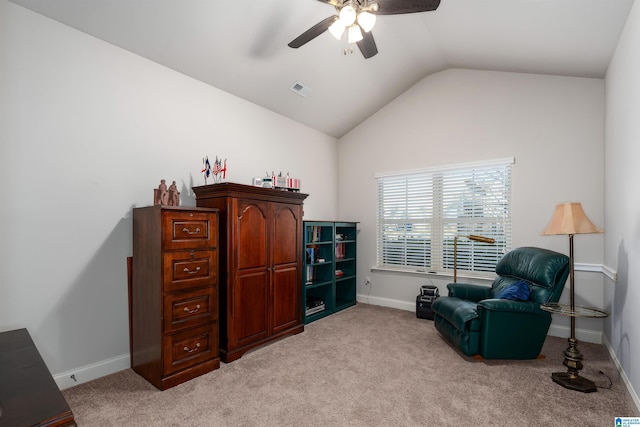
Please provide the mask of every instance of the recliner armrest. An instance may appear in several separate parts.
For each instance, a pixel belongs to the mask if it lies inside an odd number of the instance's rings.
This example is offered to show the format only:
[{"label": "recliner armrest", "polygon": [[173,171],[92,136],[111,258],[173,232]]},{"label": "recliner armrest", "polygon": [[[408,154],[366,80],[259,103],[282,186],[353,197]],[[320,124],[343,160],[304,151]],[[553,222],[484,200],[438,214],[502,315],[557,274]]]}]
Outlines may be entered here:
[{"label": "recliner armrest", "polygon": [[458,283],[449,283],[447,286],[448,292],[448,296],[476,302],[486,299],[491,297],[491,288],[487,286],[456,282]]},{"label": "recliner armrest", "polygon": [[532,301],[518,301],[502,299],[486,299],[478,302],[478,311],[484,310],[506,312],[530,313],[533,314],[542,314],[547,313],[540,308],[540,304]]}]

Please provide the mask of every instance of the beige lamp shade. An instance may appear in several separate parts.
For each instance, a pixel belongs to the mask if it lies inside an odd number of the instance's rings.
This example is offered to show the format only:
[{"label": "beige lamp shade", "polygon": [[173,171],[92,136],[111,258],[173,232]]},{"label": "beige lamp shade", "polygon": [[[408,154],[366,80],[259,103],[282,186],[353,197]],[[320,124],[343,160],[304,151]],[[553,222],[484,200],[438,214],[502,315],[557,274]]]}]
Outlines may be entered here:
[{"label": "beige lamp shade", "polygon": [[582,209],[581,203],[577,202],[559,203],[556,207],[555,212],[550,222],[542,233],[542,235],[563,235],[584,234],[600,233],[604,232],[590,221]]}]

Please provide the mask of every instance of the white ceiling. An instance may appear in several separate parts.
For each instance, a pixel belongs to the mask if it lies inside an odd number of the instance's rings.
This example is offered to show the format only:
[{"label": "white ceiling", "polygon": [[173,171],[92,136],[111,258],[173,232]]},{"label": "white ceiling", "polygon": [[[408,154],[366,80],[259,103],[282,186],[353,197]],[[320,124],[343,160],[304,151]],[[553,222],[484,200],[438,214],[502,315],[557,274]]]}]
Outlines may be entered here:
[{"label": "white ceiling", "polygon": [[[463,68],[603,78],[630,9],[634,0],[443,0],[436,11],[413,14],[379,16],[373,32],[379,53],[366,61],[356,48],[353,54],[344,56],[345,42],[337,41],[327,32],[298,49],[288,48],[287,43],[321,20],[334,14],[333,6],[313,0],[10,0],[15,3],[302,123],[334,137],[340,137],[427,75],[449,68]],[[304,98],[288,89],[298,81],[312,88],[311,94]]]}]

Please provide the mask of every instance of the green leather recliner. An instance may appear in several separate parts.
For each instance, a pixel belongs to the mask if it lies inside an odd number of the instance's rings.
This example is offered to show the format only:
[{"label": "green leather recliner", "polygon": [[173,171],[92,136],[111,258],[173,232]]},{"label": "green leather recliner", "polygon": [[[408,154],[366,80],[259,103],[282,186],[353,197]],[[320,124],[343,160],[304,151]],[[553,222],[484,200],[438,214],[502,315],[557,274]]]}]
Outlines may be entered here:
[{"label": "green leather recliner", "polygon": [[[558,301],[569,273],[569,257],[547,249],[528,247],[522,247],[510,251],[497,264],[495,269],[497,276],[490,287],[479,285],[460,283],[451,283],[447,285],[449,295],[438,298],[433,302],[434,324],[437,330],[456,347],[465,354],[469,356],[481,355],[484,359],[534,359],[539,355],[551,322],[551,314],[539,308],[541,304]],[[525,281],[530,291],[529,301],[521,301],[492,298],[507,287],[521,280]]]}]

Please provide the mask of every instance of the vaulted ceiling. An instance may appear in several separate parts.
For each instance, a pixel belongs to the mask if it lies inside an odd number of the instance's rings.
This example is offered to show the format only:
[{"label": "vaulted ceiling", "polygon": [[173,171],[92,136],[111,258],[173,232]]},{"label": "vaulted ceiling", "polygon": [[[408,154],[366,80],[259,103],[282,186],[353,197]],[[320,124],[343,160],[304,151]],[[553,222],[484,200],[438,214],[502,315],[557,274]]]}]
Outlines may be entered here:
[{"label": "vaulted ceiling", "polygon": [[[339,138],[427,75],[449,68],[463,68],[597,78],[604,77],[633,0],[442,0],[437,11],[400,15],[379,16],[372,32],[380,53],[365,60],[356,47],[353,54],[343,54],[350,45],[335,39],[327,32],[298,49],[288,48],[288,43],[313,25],[335,13],[335,9],[321,0],[10,0],[17,4],[309,126],[329,135]],[[312,92],[305,98],[290,89],[297,81],[310,88]]]}]

